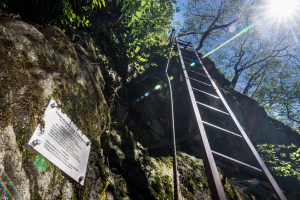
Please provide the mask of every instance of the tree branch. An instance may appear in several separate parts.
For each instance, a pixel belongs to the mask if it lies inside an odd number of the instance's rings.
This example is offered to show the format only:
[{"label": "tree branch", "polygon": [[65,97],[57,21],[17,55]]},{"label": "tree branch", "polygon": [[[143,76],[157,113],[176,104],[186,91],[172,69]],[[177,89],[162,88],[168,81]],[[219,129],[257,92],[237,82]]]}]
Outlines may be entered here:
[{"label": "tree branch", "polygon": [[300,121],[293,119],[290,117],[290,112],[288,106],[287,107],[285,100],[284,103],[283,103],[286,108],[287,111],[287,115],[288,119],[289,119],[295,122],[300,123]]},{"label": "tree branch", "polygon": [[229,26],[238,20],[235,20],[229,23],[224,25],[215,26],[212,25],[215,23],[219,16],[212,22],[211,26],[214,26],[212,27],[210,28],[206,31],[205,32],[201,39],[199,43],[199,45],[196,49],[196,51],[199,51],[203,46],[204,41],[211,32],[217,29],[225,28]]}]

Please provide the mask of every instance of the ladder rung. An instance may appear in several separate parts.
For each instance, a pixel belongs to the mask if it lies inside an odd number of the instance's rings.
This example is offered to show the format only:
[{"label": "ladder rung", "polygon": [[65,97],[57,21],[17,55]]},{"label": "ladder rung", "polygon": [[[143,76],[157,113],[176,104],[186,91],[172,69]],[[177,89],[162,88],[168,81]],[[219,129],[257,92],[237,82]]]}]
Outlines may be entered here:
[{"label": "ladder rung", "polygon": [[222,111],[211,106],[201,103],[196,101],[197,103],[201,105],[216,111],[220,112],[224,114],[229,115],[229,113]]},{"label": "ladder rung", "polygon": [[177,39],[182,42],[188,43],[190,42],[183,41],[185,40]]},{"label": "ladder rung", "polygon": [[196,59],[192,60],[192,59],[181,56],[185,59],[187,59],[193,61],[198,61]]},{"label": "ladder rung", "polygon": [[189,44],[181,43],[183,42],[178,42],[179,45],[186,46],[186,47],[190,45]]},{"label": "ladder rung", "polygon": [[182,48],[181,47],[181,52],[185,52],[183,53],[187,54],[191,56],[195,56],[195,53],[192,51]]},{"label": "ladder rung", "polygon": [[195,55],[194,51],[185,49],[180,49],[182,50],[187,52],[188,53],[192,53],[190,54]]},{"label": "ladder rung", "polygon": [[192,89],[193,89],[202,93],[206,94],[215,98],[219,99],[219,97],[206,92],[192,87]]},{"label": "ladder rung", "polygon": [[208,86],[212,86],[211,85],[198,80],[193,78],[188,77],[188,79],[190,79],[198,82]]},{"label": "ladder rung", "polygon": [[[192,67],[202,69],[203,71],[203,68],[199,67],[195,67],[197,66],[195,65],[200,63],[197,63]],[[191,66],[191,63],[185,62],[183,63],[185,63]]]},{"label": "ladder rung", "polygon": [[244,138],[242,136],[235,133],[227,130],[219,127],[217,126],[204,121],[202,121],[202,123],[211,127],[219,130],[233,135],[240,138]]},{"label": "ladder rung", "polygon": [[204,70],[202,67],[193,67],[199,69]]},{"label": "ladder rung", "polygon": [[[189,65],[192,63],[183,62]],[[203,69],[199,67],[195,67],[193,68],[198,68],[203,70]],[[196,64],[198,64],[197,62]],[[194,64],[194,66],[195,66],[195,65]]]},{"label": "ladder rung", "polygon": [[195,55],[191,55],[183,52],[180,53],[183,54],[184,54],[188,56],[194,56],[194,59],[198,60],[198,59]]},{"label": "ladder rung", "polygon": [[194,73],[198,74],[202,76],[207,77],[207,76],[197,72],[195,72],[192,70],[187,69],[187,71],[190,71]]},{"label": "ladder rung", "polygon": [[211,151],[213,154],[214,155],[227,161],[236,165],[247,168],[248,169],[250,169],[260,173],[262,173],[264,172],[260,169],[247,164],[237,160],[224,155],[214,151]]},{"label": "ladder rung", "polygon": [[191,66],[191,63],[183,62],[186,64],[190,66]]}]

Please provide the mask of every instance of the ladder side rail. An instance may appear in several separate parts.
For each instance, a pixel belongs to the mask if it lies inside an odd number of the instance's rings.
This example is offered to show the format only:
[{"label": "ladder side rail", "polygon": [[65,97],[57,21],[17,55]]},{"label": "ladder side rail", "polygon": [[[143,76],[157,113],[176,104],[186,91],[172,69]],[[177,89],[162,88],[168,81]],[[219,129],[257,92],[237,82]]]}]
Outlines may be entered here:
[{"label": "ladder side rail", "polygon": [[177,47],[183,71],[184,77],[185,77],[187,90],[189,95],[191,111],[195,111],[193,116],[194,120],[197,124],[199,129],[200,138],[199,143],[201,153],[201,157],[202,157],[210,189],[212,197],[213,200],[226,200],[226,196],[224,190],[215,162],[210,146],[208,140],[200,114],[191,85],[183,60],[181,53],[180,47],[177,41],[178,41],[176,36],[175,38],[176,38]]},{"label": "ladder side rail", "polygon": [[195,50],[193,44],[191,44],[194,51],[202,67],[210,81],[212,85],[216,91],[222,102],[225,107],[233,120],[235,124],[241,133],[245,141],[252,152],[256,160],[260,167],[263,171],[268,181],[275,192],[277,198],[282,200],[286,200],[286,198],[268,169],[263,161],[245,132],[240,124],[232,111],[226,101],[215,83],[209,74],[198,55],[198,54]]}]

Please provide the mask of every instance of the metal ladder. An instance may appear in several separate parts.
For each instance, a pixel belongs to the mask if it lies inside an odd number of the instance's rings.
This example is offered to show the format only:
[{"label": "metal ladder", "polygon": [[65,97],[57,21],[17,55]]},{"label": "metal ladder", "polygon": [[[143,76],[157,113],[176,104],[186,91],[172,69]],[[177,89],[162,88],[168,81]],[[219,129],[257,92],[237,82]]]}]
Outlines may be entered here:
[{"label": "metal ladder", "polygon": [[[228,105],[220,91],[208,72],[191,43],[180,40],[179,41],[175,35],[175,31],[173,28],[170,38],[170,44],[173,46],[175,42],[179,55],[187,90],[189,97],[189,101],[195,128],[193,132],[199,133],[200,135],[199,145],[210,189],[213,200],[227,200],[222,183],[224,184],[231,164],[246,168],[262,174],[264,175],[271,186],[277,198],[281,200],[286,200],[286,198],[264,163],[253,145],[232,111]],[[211,148],[206,133],[205,127],[210,127],[231,135],[236,137],[233,147],[230,154],[230,157],[214,151]],[[220,113],[226,115],[231,118],[239,131],[239,133],[235,133],[202,120],[198,106],[199,105]],[[240,140],[244,140],[254,156],[259,168],[247,164],[232,158],[235,154],[238,144]],[[203,103],[196,100],[194,92],[199,92],[221,101],[227,112]],[[227,162],[227,164],[221,181],[214,158],[214,156],[221,158]],[[192,86],[191,82],[196,82],[203,85],[205,87],[211,87],[215,90],[216,95],[210,93],[206,91],[198,89]],[[193,69],[188,69],[185,65],[191,63],[191,61],[196,61]],[[200,79],[193,78],[187,73],[193,73],[200,77]],[[156,148],[170,144],[172,142],[166,142],[168,143],[158,145],[153,148]],[[180,142],[189,137],[175,141],[175,137],[173,134],[173,142]],[[170,55],[169,58],[166,72],[167,72],[170,59]],[[174,174],[177,174],[177,169],[174,168]],[[185,49],[189,46],[192,50]],[[174,186],[174,190],[179,189]],[[171,47],[170,54],[171,56],[172,49]],[[184,49],[180,47],[184,45]],[[204,79],[208,82],[207,84]]]}]

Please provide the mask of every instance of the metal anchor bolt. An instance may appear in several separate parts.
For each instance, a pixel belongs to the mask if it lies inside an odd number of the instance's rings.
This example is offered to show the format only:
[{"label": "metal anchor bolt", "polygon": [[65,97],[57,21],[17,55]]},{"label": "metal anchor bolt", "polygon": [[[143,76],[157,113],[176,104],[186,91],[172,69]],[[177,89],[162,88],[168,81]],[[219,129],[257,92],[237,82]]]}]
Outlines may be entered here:
[{"label": "metal anchor bolt", "polygon": [[86,144],[86,146],[92,145],[91,144],[91,142],[89,140]]},{"label": "metal anchor bolt", "polygon": [[53,108],[57,107],[55,103],[53,103],[49,106],[52,108]]},{"label": "metal anchor bolt", "polygon": [[41,144],[41,140],[37,139],[38,140],[33,141],[33,145],[40,145]]},{"label": "metal anchor bolt", "polygon": [[84,176],[80,176],[79,179],[79,183],[80,183],[84,180]]}]

